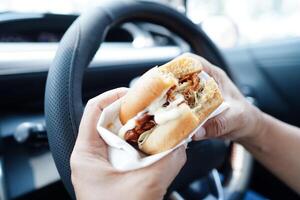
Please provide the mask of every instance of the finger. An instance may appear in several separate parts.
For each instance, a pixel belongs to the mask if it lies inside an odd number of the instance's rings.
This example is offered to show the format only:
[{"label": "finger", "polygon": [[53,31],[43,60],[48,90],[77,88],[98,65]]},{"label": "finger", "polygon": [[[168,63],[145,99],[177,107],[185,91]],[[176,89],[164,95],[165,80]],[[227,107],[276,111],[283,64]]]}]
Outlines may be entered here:
[{"label": "finger", "polygon": [[[96,129],[97,122],[103,109],[115,101],[120,98],[126,93],[127,89],[125,88],[116,88],[118,89],[111,90],[100,95],[88,101],[88,102],[84,111],[82,119],[80,124],[79,131],[76,143],[77,146],[85,147],[88,149],[90,149],[98,151],[104,152],[104,149],[106,149],[106,145],[102,139],[100,137]],[[89,148],[92,147],[94,148]]]},{"label": "finger", "polygon": [[206,130],[202,127],[200,127],[192,137],[192,140],[196,141],[203,140],[204,139],[206,134]]},{"label": "finger", "polygon": [[194,58],[200,60],[201,64],[202,62],[203,69],[204,71],[210,75],[210,76],[214,78],[217,83],[222,86],[223,83],[229,80],[226,79],[229,79],[224,71],[220,68],[214,65],[208,61],[204,58],[195,54],[189,53],[185,53],[186,55]]},{"label": "finger", "polygon": [[158,179],[159,183],[163,186],[168,187],[182,168],[186,161],[186,154],[185,147],[181,146],[163,158],[152,165],[144,169],[147,171],[146,173],[148,177],[152,176],[154,180]]},{"label": "finger", "polygon": [[214,76],[221,73],[222,70],[218,67],[214,65],[204,58],[197,55],[193,55],[196,56],[197,60],[198,58],[202,64],[203,68],[203,70],[207,73],[212,76]]},{"label": "finger", "polygon": [[[126,93],[127,89],[125,88],[116,88],[118,89],[111,90],[89,100],[85,108],[85,110],[81,121],[78,138],[82,141],[93,141],[95,135],[91,133],[96,132],[96,125],[101,113],[105,107],[106,107],[121,97]],[[82,134],[80,133],[85,133],[83,132],[88,132],[91,134]]]},{"label": "finger", "polygon": [[86,109],[90,109],[89,108],[93,109],[96,107],[102,111],[103,109],[112,103],[120,98],[124,95],[125,95],[128,90],[128,88],[123,87],[121,88],[117,88],[103,93],[89,100],[86,106]]},{"label": "finger", "polygon": [[202,137],[208,138],[212,138],[221,137],[237,129],[240,125],[241,119],[238,117],[240,116],[237,111],[233,108],[230,108],[219,115],[213,118],[208,120],[204,125],[203,127],[205,130],[205,135]]},{"label": "finger", "polygon": [[226,99],[231,96],[232,97],[241,98],[243,97],[239,90],[238,89],[234,84],[232,81],[225,72],[225,71],[218,67],[212,64],[204,58],[194,54],[188,54],[190,55],[198,59],[199,59],[203,66],[203,70],[207,73],[212,77],[214,78],[214,79],[217,83],[223,95],[224,99]]},{"label": "finger", "polygon": [[188,56],[194,58],[198,60],[200,60],[200,61],[202,64],[204,71],[208,73],[210,75],[212,75],[216,73],[217,72],[215,72],[217,68],[204,58],[195,54],[191,53],[186,53],[183,55]]},{"label": "finger", "polygon": [[220,74],[221,70],[220,68],[210,63],[210,62],[203,58],[201,58],[201,61],[203,65],[203,70],[211,76],[215,76]]}]

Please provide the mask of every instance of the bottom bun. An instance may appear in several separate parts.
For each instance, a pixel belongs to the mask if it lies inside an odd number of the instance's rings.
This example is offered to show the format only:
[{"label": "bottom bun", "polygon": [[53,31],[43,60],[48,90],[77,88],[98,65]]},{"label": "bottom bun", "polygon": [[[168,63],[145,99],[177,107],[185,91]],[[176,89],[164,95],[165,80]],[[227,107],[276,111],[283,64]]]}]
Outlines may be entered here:
[{"label": "bottom bun", "polygon": [[199,120],[189,107],[187,104],[183,104],[179,106],[182,107],[183,111],[182,115],[178,119],[170,121],[164,124],[157,126],[142,143],[139,144],[139,149],[148,154],[156,154],[170,149],[174,147],[187,137],[199,124]]}]

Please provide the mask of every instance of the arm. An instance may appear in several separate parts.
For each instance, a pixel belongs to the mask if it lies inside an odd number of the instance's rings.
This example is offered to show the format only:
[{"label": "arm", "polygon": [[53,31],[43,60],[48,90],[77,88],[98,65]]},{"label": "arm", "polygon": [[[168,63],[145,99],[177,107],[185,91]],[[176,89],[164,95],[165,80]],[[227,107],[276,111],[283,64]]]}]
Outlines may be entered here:
[{"label": "arm", "polygon": [[204,59],[200,57],[197,58],[202,60],[205,71],[215,78],[219,85],[224,99],[229,105],[229,109],[216,117],[207,121],[202,128],[194,135],[194,140],[199,140],[207,138],[217,137],[231,140],[242,144],[246,149],[252,153],[255,158],[293,189],[300,194],[300,129],[280,121],[264,113],[246,101],[246,100],[237,88],[222,70],[214,66]]},{"label": "arm", "polygon": [[241,144],[247,148],[254,156],[258,160],[278,177],[282,180],[299,194],[300,194],[300,129],[296,127],[289,125],[274,118],[263,113],[263,126],[259,133],[260,133],[257,137],[247,140],[241,140]]}]

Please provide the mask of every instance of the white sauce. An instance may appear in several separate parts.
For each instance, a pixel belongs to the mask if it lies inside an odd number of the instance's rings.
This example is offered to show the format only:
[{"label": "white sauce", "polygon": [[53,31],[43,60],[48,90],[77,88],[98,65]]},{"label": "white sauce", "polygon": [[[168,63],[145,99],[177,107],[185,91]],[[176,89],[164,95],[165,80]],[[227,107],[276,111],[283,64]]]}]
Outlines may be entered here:
[{"label": "white sauce", "polygon": [[154,117],[155,122],[160,125],[163,124],[164,124],[169,121],[173,120],[179,117],[182,113],[182,109],[179,108],[181,107],[178,107],[174,108],[170,110],[166,110],[161,112],[157,112]]},{"label": "white sauce", "polygon": [[156,99],[143,111],[141,112],[143,113],[147,111],[148,111],[149,116],[150,115],[154,115],[154,114],[158,109],[162,107],[162,106],[166,101],[166,94],[168,90],[168,89],[164,91],[161,95],[161,96]]},{"label": "white sauce", "polygon": [[166,102],[166,98],[165,96],[169,88],[162,92],[161,96],[160,96],[156,99],[144,110],[140,112],[134,117],[127,121],[127,123],[123,126],[121,128],[118,133],[119,136],[124,139],[125,134],[127,131],[132,129],[135,128],[135,123],[136,119],[146,112],[150,113],[148,114],[150,115],[154,115],[155,111],[160,108]]},{"label": "white sauce", "polygon": [[179,106],[178,108],[178,104],[180,104],[183,100],[184,102],[184,98],[182,95],[178,94],[176,95],[176,99],[172,102],[166,107],[160,107],[154,114],[154,119],[156,123],[160,125],[172,120],[173,120],[179,117],[182,113],[182,108],[181,110]]},{"label": "white sauce", "polygon": [[135,121],[136,117],[134,118],[133,118],[129,120],[128,121],[124,126],[123,125],[119,131],[118,135],[122,138],[124,139],[125,134],[127,131],[132,129],[135,128]]},{"label": "white sauce", "polygon": [[[154,115],[154,119],[156,123],[160,125],[168,122],[177,118],[182,114],[183,110],[181,107],[178,107],[178,104],[182,102],[184,98],[181,94],[177,94],[175,100],[172,102],[166,107],[162,107],[162,106],[166,101],[166,96],[165,96],[169,88],[163,92],[162,93],[160,97],[159,97],[155,100],[144,110],[139,113],[133,118],[128,121],[119,131],[119,136],[123,138],[124,138],[125,133],[129,130],[135,128],[135,123],[136,119],[146,112],[150,115]],[[201,80],[205,82],[211,77],[203,71],[197,75],[201,78]]]},{"label": "white sauce", "polygon": [[167,107],[162,107],[163,104],[166,103],[166,96],[165,96],[168,90],[165,90],[160,97],[159,97],[155,100],[144,110],[138,113],[135,117],[131,119],[123,126],[121,128],[118,133],[120,137],[124,138],[126,132],[134,128],[136,119],[146,112],[150,115],[154,115],[154,119],[156,123],[160,125],[177,118],[181,115],[183,110],[177,105],[183,101],[184,101],[184,97],[180,94],[176,94],[175,99],[174,101],[170,103]]}]

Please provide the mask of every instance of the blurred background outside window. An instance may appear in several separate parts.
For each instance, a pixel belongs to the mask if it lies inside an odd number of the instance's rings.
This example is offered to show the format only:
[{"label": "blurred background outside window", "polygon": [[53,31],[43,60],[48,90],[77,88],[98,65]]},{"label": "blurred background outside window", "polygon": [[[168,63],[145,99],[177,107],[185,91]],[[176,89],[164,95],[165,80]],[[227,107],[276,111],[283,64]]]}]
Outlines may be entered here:
[{"label": "blurred background outside window", "polygon": [[266,41],[271,41],[296,37],[300,37],[300,30],[299,26],[300,18],[300,0],[187,0],[187,15],[194,23],[202,23],[202,27],[213,40],[221,47],[231,47]]},{"label": "blurred background outside window", "polygon": [[[199,24],[218,46],[222,48],[227,48],[267,41],[300,37],[300,30],[299,26],[300,16],[300,0],[185,0],[152,0],[170,4],[182,12],[186,12],[187,15],[194,23]],[[12,11],[23,12],[43,13],[47,12],[67,14],[72,13],[79,13],[104,1],[102,0],[14,0],[0,0],[0,12]]]}]

